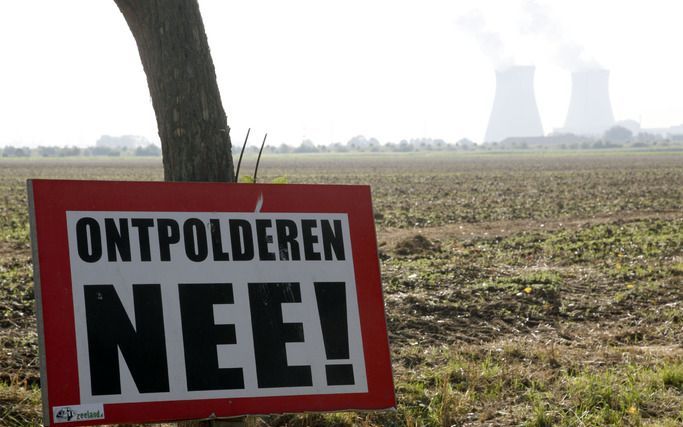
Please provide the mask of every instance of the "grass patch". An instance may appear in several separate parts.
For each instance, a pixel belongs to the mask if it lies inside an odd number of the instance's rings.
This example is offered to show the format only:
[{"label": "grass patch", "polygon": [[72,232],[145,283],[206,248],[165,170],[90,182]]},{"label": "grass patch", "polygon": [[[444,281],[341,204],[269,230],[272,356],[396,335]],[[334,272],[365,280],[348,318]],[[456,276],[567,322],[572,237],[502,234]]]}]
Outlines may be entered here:
[{"label": "grass patch", "polygon": [[[662,361],[660,356],[637,353],[625,354],[618,348],[605,348],[601,354],[576,353],[576,349],[546,349],[541,342],[528,342],[522,343],[505,342],[500,346],[489,346],[490,352],[482,358],[481,351],[469,346],[462,348],[431,347],[423,352],[425,367],[412,374],[403,370],[398,371],[399,415],[422,420],[429,426],[458,425],[468,422],[487,422],[536,427],[560,425],[571,426],[638,425],[654,422],[658,425],[674,425],[681,421],[680,404],[683,400],[680,387],[683,383],[683,366],[678,362],[668,360]],[[583,357],[590,360],[596,357],[611,360],[612,364],[576,364]],[[645,358],[638,364],[628,362],[633,357]],[[506,410],[490,412],[491,404]]]},{"label": "grass patch", "polygon": [[666,387],[670,387],[678,391],[683,393],[683,363],[667,366],[660,370],[660,374],[662,382]]},{"label": "grass patch", "polygon": [[643,277],[652,273],[638,270],[648,267],[643,265],[642,260],[654,261],[667,257],[671,257],[680,254],[680,249],[683,245],[683,220],[666,221],[658,220],[647,220],[620,225],[610,224],[601,224],[585,228],[578,231],[568,230],[558,233],[544,242],[544,248],[548,255],[564,263],[576,263],[589,262],[606,263],[610,265],[616,274],[625,277]]},{"label": "grass patch", "polygon": [[27,388],[14,383],[8,384],[0,381],[0,425],[11,427],[20,426],[39,425],[41,420],[40,406],[41,404],[41,396],[39,388]]}]

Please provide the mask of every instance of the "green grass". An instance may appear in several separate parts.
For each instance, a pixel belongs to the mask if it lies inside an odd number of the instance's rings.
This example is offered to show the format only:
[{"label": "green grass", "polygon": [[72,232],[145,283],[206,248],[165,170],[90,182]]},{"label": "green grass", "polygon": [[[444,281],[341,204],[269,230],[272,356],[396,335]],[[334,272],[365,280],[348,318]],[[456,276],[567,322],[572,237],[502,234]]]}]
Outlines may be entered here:
[{"label": "green grass", "polygon": [[661,258],[679,253],[683,243],[683,220],[666,221],[658,220],[649,220],[641,222],[621,225],[609,224],[604,224],[586,228],[579,231],[567,230],[554,236],[546,241],[544,246],[551,256],[558,258],[568,263],[591,262],[611,263],[617,272],[629,265],[641,266],[640,260]]},{"label": "green grass", "polygon": [[679,363],[677,364],[669,365],[661,370],[660,373],[661,379],[664,385],[680,392],[683,392],[683,363]]},{"label": "green grass", "polygon": [[23,386],[15,383],[7,383],[0,381],[0,425],[14,427],[36,425],[41,416],[40,412],[41,396],[40,389]]},{"label": "green grass", "polygon": [[[425,425],[441,426],[461,423],[474,415],[477,421],[485,421],[492,402],[505,402],[511,424],[519,423],[528,426],[548,426],[553,425],[576,426],[637,425],[655,417],[659,424],[682,422],[679,404],[681,400],[681,364],[670,361],[663,362],[653,357],[638,364],[626,363],[608,367],[592,366],[589,360],[582,361],[557,353],[549,357],[547,351],[535,345],[508,344],[508,348],[495,350],[484,357],[456,348],[425,349],[425,364],[431,365],[428,374],[415,373],[421,379],[417,382],[405,372],[400,371],[398,387],[399,398],[405,408],[398,412],[412,418],[425,420]],[[636,354],[620,354],[621,350],[605,348],[599,356],[608,359],[632,357]],[[583,357],[591,358],[590,354],[584,352]]]}]

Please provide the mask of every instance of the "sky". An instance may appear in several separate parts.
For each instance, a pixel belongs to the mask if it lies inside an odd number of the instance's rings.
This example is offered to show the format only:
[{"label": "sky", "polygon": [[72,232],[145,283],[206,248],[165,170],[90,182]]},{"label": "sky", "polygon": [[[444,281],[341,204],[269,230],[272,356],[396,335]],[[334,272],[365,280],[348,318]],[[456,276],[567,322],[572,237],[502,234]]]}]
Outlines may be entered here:
[{"label": "sky", "polygon": [[[482,141],[495,93],[495,69],[511,65],[534,65],[536,98],[546,134],[563,125],[568,110],[572,71],[593,67],[609,68],[612,106],[616,120],[632,119],[649,128],[683,124],[683,57],[681,53],[683,4],[680,0],[411,0],[287,0],[199,0],[233,142],[240,144],[250,126],[254,145],[267,131],[269,143],[297,145],[306,138],[319,145],[346,141],[356,135],[378,138],[382,143],[425,137],[455,142],[461,138]],[[155,117],[135,42],[113,0],[9,0],[0,2],[0,146],[74,145],[91,146],[102,135],[142,135],[158,143]]]}]

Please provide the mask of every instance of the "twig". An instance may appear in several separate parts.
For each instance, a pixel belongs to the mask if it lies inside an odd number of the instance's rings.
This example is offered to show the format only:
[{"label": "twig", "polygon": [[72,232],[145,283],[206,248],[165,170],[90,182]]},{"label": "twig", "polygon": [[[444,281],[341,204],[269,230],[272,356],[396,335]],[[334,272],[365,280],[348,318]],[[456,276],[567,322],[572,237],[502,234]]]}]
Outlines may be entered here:
[{"label": "twig", "polygon": [[267,132],[264,136],[264,138],[258,154],[257,160],[254,173],[253,182],[256,183],[257,175],[257,173],[262,152],[266,141],[267,136]]},{"label": "twig", "polygon": [[235,182],[239,182],[239,174],[241,163],[243,156],[247,143],[250,132],[250,128],[248,128],[248,129],[243,146],[241,150],[241,151],[238,162],[235,175]]}]

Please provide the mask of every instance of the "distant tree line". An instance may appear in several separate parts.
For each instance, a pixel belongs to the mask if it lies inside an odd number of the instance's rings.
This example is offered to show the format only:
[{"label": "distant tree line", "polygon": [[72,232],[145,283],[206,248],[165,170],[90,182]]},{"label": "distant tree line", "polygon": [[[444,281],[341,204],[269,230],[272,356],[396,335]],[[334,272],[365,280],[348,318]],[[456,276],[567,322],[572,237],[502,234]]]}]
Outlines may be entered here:
[{"label": "distant tree line", "polygon": [[161,157],[161,150],[159,146],[150,143],[149,145],[136,147],[119,147],[97,146],[83,148],[74,146],[39,146],[34,148],[24,147],[6,146],[0,149],[0,156],[7,158],[10,157],[44,157],[48,158],[71,157]]},{"label": "distant tree line", "polygon": [[531,150],[556,149],[565,150],[620,149],[654,148],[661,149],[683,149],[683,135],[669,135],[665,137],[659,134],[644,132],[635,133],[627,128],[617,125],[607,130],[600,136],[589,137],[566,133],[555,133],[547,136],[533,137],[511,137],[499,142],[487,143],[483,145],[491,149],[506,150]]},{"label": "distant tree line", "polygon": [[[618,126],[609,130],[600,138],[583,137],[571,134],[552,135],[540,137],[529,137],[509,138],[500,142],[477,144],[470,140],[464,138],[454,142],[447,142],[443,139],[421,138],[382,143],[375,138],[367,138],[361,135],[353,137],[345,143],[338,142],[328,145],[319,145],[308,139],[297,146],[283,143],[278,146],[266,145],[263,152],[273,154],[308,153],[340,153],[363,152],[371,153],[394,152],[463,151],[527,150],[535,149],[576,150],[631,148],[641,148],[645,147],[656,148],[683,148],[683,137],[671,136],[665,138],[661,136],[642,132],[634,136],[628,129]],[[259,147],[252,145],[246,147],[245,152],[253,154],[258,153]],[[239,154],[241,147],[236,144],[232,148],[234,153]]]},{"label": "distant tree line", "polygon": [[[383,144],[375,138],[369,138],[359,135],[349,139],[346,143],[336,142],[328,145],[316,144],[309,139],[305,139],[299,146],[283,143],[278,146],[268,144],[264,148],[264,152],[275,154],[306,153],[338,153],[361,152],[373,153],[390,152],[440,151],[470,150],[476,147],[475,143],[466,139],[453,143],[447,142],[441,139],[421,138],[407,140],[405,139],[398,142],[388,142]],[[259,147],[251,145],[244,150],[248,153],[258,153]],[[233,148],[233,153],[239,153],[242,147],[235,144]]]},{"label": "distant tree line", "polygon": [[[683,135],[670,135],[666,138],[660,135],[644,132],[634,133],[623,126],[615,126],[608,130],[599,138],[584,137],[571,134],[555,134],[539,137],[516,137],[497,142],[478,144],[464,138],[454,142],[447,142],[443,139],[419,138],[382,143],[375,138],[359,135],[350,139],[345,143],[337,142],[329,145],[317,144],[307,138],[299,146],[283,143],[279,145],[266,145],[263,152],[272,154],[309,153],[341,153],[362,152],[371,153],[394,152],[463,151],[526,150],[574,150],[648,148],[683,149]],[[95,146],[84,148],[74,147],[40,146],[36,148],[8,146],[0,149],[0,156],[6,157],[161,157],[161,147],[134,136],[112,137],[105,135],[97,141]],[[250,144],[245,151],[251,154],[258,154],[259,147]],[[233,144],[232,149],[234,154],[239,154],[241,146]]]},{"label": "distant tree line", "polygon": [[134,135],[123,135],[119,136],[101,135],[93,146],[83,148],[74,146],[39,146],[35,148],[8,146],[0,147],[0,156],[5,157],[117,157],[156,157],[161,156],[161,150],[159,146],[152,143],[144,136]]}]

